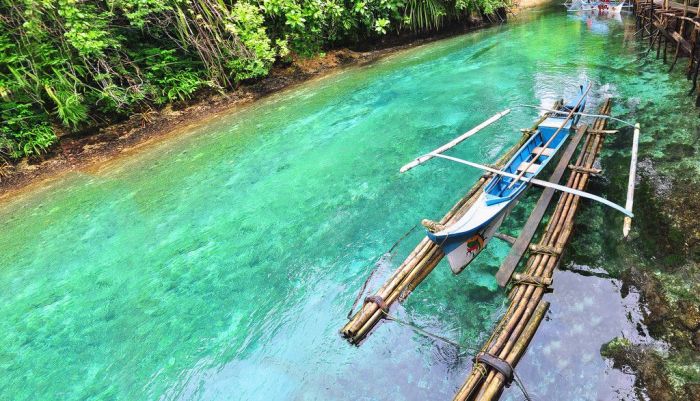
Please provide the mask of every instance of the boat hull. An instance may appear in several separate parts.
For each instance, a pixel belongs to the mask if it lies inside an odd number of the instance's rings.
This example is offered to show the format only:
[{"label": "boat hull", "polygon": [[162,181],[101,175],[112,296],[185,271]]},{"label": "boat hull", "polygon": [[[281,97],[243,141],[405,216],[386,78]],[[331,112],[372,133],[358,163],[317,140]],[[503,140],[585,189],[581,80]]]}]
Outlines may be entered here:
[{"label": "boat hull", "polygon": [[510,211],[510,208],[497,215],[486,227],[479,230],[471,232],[466,240],[451,243],[450,246],[444,248],[451,269],[454,274],[460,274],[469,264],[474,259],[484,250]]},{"label": "boat hull", "polygon": [[[483,192],[470,208],[457,222],[436,232],[427,231],[428,238],[441,247],[447,257],[453,273],[458,274],[484,249],[528,185],[527,182],[502,175],[496,175],[486,186]],[[537,175],[554,157],[567,140],[579,118],[578,114],[570,117],[556,116],[549,116],[539,124],[535,132],[506,164],[502,170],[510,175],[531,178]],[[582,84],[578,98],[563,107],[563,111],[582,111],[585,106],[585,93]]]}]

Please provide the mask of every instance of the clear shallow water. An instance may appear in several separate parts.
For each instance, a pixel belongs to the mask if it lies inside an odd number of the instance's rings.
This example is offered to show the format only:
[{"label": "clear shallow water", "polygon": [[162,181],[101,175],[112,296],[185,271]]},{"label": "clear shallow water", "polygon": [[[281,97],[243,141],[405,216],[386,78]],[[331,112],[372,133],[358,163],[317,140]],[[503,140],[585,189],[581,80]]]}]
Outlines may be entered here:
[{"label": "clear shallow water", "polygon": [[[377,258],[422,217],[439,218],[480,173],[436,161],[400,177],[399,166],[514,103],[549,104],[586,76],[595,82],[594,104],[610,93],[619,98],[614,113],[645,125],[642,151],[663,160],[664,147],[695,129],[684,115],[693,111],[680,73],[670,76],[653,61],[636,61],[642,49],[633,41],[633,21],[583,20],[556,11],[525,14],[523,21],[408,50],[369,66],[350,69],[277,95],[194,130],[190,134],[114,162],[97,171],[71,173],[48,188],[11,201],[0,208],[0,294],[0,400],[134,400],[138,399],[189,400],[405,400],[450,399],[469,371],[471,357],[392,323],[383,323],[360,348],[348,346],[337,334],[359,287]],[[557,281],[552,310],[518,369],[531,392],[547,399],[622,399],[632,391],[633,377],[613,369],[595,350],[620,333],[643,342],[646,334],[637,330],[640,313],[635,296],[621,297],[614,278],[581,276],[569,270]],[[492,276],[509,248],[495,241],[465,273],[454,278],[442,264],[396,313],[417,324],[471,346],[480,346],[503,310],[506,298]],[[518,109],[451,154],[489,163],[518,139],[517,129],[529,126],[536,115],[530,110]],[[624,269],[611,250],[599,245],[600,235],[581,233],[575,245],[594,253],[573,251],[568,262],[614,272]],[[622,222],[620,217],[594,206],[588,216],[605,238],[617,238]],[[515,234],[536,191],[513,213],[504,230]],[[623,160],[628,142],[620,138],[606,152],[606,160]],[[419,237],[416,233],[403,242],[392,262],[399,263]],[[671,129],[658,116],[674,112],[673,134],[656,137],[657,132]],[[612,196],[625,185],[626,177],[600,186]],[[519,399],[516,388],[510,388],[504,398]]]}]

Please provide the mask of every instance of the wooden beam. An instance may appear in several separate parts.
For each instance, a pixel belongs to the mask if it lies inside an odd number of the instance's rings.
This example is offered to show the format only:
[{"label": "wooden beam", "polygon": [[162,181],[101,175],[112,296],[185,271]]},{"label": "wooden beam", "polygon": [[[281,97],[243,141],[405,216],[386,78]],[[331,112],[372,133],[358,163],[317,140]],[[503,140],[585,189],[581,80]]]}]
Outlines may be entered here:
[{"label": "wooden beam", "polygon": [[656,30],[665,36],[665,37],[674,41],[689,55],[692,50],[691,44],[686,40],[677,32],[673,31],[669,33],[661,23],[657,22],[652,23],[658,29]]},{"label": "wooden beam", "polygon": [[517,239],[511,236],[500,232],[496,232],[494,235],[494,237],[499,239],[512,245],[515,243],[516,240]]},{"label": "wooden beam", "polygon": [[[514,271],[528,247],[540,223],[555,192],[553,188],[545,188],[518,238],[501,266],[496,274],[496,278],[499,285],[503,287],[508,283]],[[586,125],[582,125],[571,140],[564,152],[554,172],[550,178],[551,182],[558,183],[562,177],[581,139],[588,128]]]}]

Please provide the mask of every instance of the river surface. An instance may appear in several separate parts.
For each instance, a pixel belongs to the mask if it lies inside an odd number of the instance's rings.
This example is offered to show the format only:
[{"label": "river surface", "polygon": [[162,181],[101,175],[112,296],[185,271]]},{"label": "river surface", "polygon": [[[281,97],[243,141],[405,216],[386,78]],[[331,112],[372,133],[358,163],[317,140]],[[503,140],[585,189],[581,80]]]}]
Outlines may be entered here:
[{"label": "river surface", "polygon": [[[469,348],[482,345],[508,301],[493,276],[509,247],[497,240],[460,276],[453,276],[444,261],[395,313],[412,323],[465,345],[463,349],[426,337],[396,323],[382,323],[360,347],[349,346],[338,334],[359,288],[381,255],[422,218],[438,219],[481,173],[439,159],[400,176],[399,166],[472,127],[497,112],[517,103],[548,105],[563,95],[572,95],[584,77],[594,82],[591,110],[607,96],[615,96],[614,115],[643,124],[642,153],[663,160],[665,147],[694,133],[692,99],[683,95],[689,88],[680,71],[670,74],[653,58],[642,59],[645,47],[634,39],[634,20],[590,19],[554,9],[525,12],[512,23],[399,52],[371,65],[350,68],[270,97],[152,147],[94,169],[70,173],[39,190],[16,197],[0,207],[0,400],[450,400],[472,367]],[[585,201],[571,250],[556,277],[550,312],[516,371],[535,400],[627,400],[645,396],[631,373],[618,370],[600,354],[600,346],[617,336],[655,345],[640,322],[644,310],[635,291],[622,291],[618,276],[626,267],[620,256],[622,217]],[[520,128],[531,126],[537,111],[517,107],[511,114],[450,152],[454,155],[488,164],[518,140]],[[630,131],[607,143],[602,166],[619,171],[627,162]],[[621,203],[627,176],[605,174],[591,188]],[[504,232],[516,234],[539,191],[533,188],[504,225]],[[416,230],[401,243],[390,262],[380,267],[374,287],[421,237]],[[506,401],[524,398],[515,385],[504,392]]]}]

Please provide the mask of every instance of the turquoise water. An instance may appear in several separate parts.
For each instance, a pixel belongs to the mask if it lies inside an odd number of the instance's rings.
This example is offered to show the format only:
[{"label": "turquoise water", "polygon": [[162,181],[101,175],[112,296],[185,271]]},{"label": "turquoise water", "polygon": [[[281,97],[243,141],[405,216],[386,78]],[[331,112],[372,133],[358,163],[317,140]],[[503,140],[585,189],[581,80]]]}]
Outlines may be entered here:
[{"label": "turquoise water", "polygon": [[[471,356],[450,346],[421,336],[395,323],[383,323],[360,348],[347,345],[338,334],[357,291],[378,257],[421,218],[439,218],[480,174],[439,160],[399,176],[398,167],[515,103],[549,104],[586,77],[594,81],[593,107],[607,95],[619,97],[614,113],[645,125],[642,152],[662,160],[664,146],[695,131],[683,114],[692,109],[681,73],[667,75],[658,62],[637,60],[643,49],[633,38],[633,21],[587,20],[550,10],[522,14],[521,21],[400,52],[372,65],[348,69],[276,95],[97,170],[73,172],[38,191],[13,199],[0,207],[0,317],[0,400],[399,400],[450,399],[469,371]],[[615,278],[576,274],[574,269],[566,271],[551,299],[553,309],[517,370],[539,399],[622,399],[633,392],[634,375],[616,370],[598,352],[600,345],[623,333],[644,342],[646,334],[637,330],[641,311],[635,296],[621,297]],[[507,304],[492,275],[509,248],[495,241],[466,272],[454,278],[443,263],[395,314],[468,346],[480,346]],[[518,139],[518,129],[529,126],[536,114],[530,109],[518,109],[450,154],[490,163]],[[593,246],[594,254],[573,252],[567,264],[589,271],[620,271],[606,248]],[[618,242],[621,217],[595,207],[589,214],[599,229]],[[525,215],[534,194],[514,212],[503,230],[515,234]],[[629,141],[618,139],[605,154],[613,163],[624,159]],[[419,238],[416,232],[402,243],[391,262],[397,265]],[[619,202],[626,178],[612,177],[608,186]],[[655,136],[671,129],[657,116],[674,112],[673,134]],[[521,399],[516,387],[506,390],[505,399]]]}]

